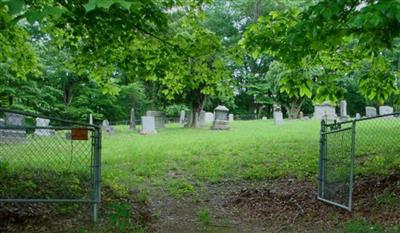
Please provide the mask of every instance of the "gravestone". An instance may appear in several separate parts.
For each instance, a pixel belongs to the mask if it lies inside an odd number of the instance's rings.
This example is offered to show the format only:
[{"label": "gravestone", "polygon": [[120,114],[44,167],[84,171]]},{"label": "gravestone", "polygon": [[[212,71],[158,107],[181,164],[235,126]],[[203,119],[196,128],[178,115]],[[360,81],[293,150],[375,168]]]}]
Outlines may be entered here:
[{"label": "gravestone", "polygon": [[[379,109],[379,115],[381,115],[392,114],[393,112],[393,108],[389,106],[380,106]],[[389,117],[393,117],[393,115],[391,116],[387,116]]]},{"label": "gravestone", "polygon": [[274,109],[273,116],[275,125],[282,125],[284,123],[283,118],[283,113],[281,112],[281,108],[279,106],[275,106]]},{"label": "gravestone", "polygon": [[5,126],[5,122],[4,119],[0,118],[0,127],[4,127]]},{"label": "gravestone", "polygon": [[335,120],[337,117],[335,109],[335,107],[331,105],[329,101],[325,101],[320,105],[314,105],[314,118],[320,120]]},{"label": "gravestone", "polygon": [[139,132],[142,134],[153,134],[157,133],[156,128],[156,121],[154,116],[142,116],[142,130]]},{"label": "gravestone", "polygon": [[114,133],[114,129],[111,125],[110,127],[110,124],[108,120],[103,120],[102,123],[102,130],[108,133],[108,134],[112,134]]},{"label": "gravestone", "polygon": [[370,106],[366,106],[365,109],[366,113],[366,117],[373,117],[377,116],[377,111],[375,107]]},{"label": "gravestone", "polygon": [[233,122],[234,120],[234,115],[233,114],[229,114],[228,118],[229,116],[229,122]]},{"label": "gravestone", "polygon": [[303,119],[304,118],[304,114],[301,110],[299,113],[299,119]]},{"label": "gravestone", "polygon": [[185,112],[183,109],[180,113],[179,124],[183,126],[185,125]]},{"label": "gravestone", "polygon": [[349,117],[347,114],[347,104],[346,100],[342,100],[340,103],[340,120],[342,121],[346,121],[350,118]]},{"label": "gravestone", "polygon": [[265,115],[264,117],[263,115],[262,120],[267,120],[268,119]]},{"label": "gravestone", "polygon": [[155,123],[155,127],[156,129],[160,128],[164,128],[164,124],[165,122],[164,117],[162,112],[158,111],[147,111],[146,114],[146,116],[150,116],[154,117]]},{"label": "gravestone", "polygon": [[136,129],[136,121],[135,112],[134,108],[131,109],[130,118],[130,125],[129,129],[132,130]]},{"label": "gravestone", "polygon": [[229,124],[229,118],[228,113],[229,115],[229,110],[227,107],[219,105],[214,110],[214,114],[215,118],[212,126],[211,129],[216,130],[228,130],[230,129]]},{"label": "gravestone", "polygon": [[93,123],[93,116],[91,113],[89,116],[89,124],[92,125]]},{"label": "gravestone", "polygon": [[204,127],[206,126],[205,115],[205,111],[201,111],[198,118],[198,123],[200,127]]},{"label": "gravestone", "polygon": [[205,122],[208,123],[212,123],[214,120],[214,114],[211,112],[206,112],[205,115]]},{"label": "gravestone", "polygon": [[[38,136],[51,136],[55,134],[55,131],[50,129],[46,129],[38,128],[40,129],[35,129],[35,130],[34,134]],[[50,120],[49,119],[37,118],[36,119],[36,127],[48,127],[50,122]]]},{"label": "gravestone", "polygon": [[361,114],[360,113],[356,113],[355,119],[356,118],[357,119],[361,119]]},{"label": "gravestone", "polygon": [[[27,137],[26,130],[24,129],[9,129],[5,130],[0,130],[0,144],[26,143],[27,141]],[[4,126],[18,126],[22,127],[25,126],[25,118],[23,115],[12,113],[6,113],[4,124],[6,124]]]}]

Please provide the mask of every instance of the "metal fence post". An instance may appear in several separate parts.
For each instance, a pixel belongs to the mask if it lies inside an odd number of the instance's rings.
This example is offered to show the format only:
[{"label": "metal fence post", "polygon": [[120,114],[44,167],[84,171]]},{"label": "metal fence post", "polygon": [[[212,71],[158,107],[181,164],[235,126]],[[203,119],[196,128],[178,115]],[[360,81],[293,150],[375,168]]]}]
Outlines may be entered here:
[{"label": "metal fence post", "polygon": [[319,182],[318,189],[318,195],[322,197],[324,196],[323,193],[324,188],[323,186],[324,184],[323,179],[324,169],[324,165],[325,143],[325,120],[323,120],[321,121],[320,138],[320,150],[319,169],[319,174],[318,178]]},{"label": "metal fence post", "polygon": [[98,222],[98,214],[99,204],[101,200],[101,136],[101,130],[99,127],[95,127],[97,128],[94,128],[94,155],[93,168],[94,172],[93,195],[93,201],[94,199],[93,208],[93,222]]},{"label": "metal fence post", "polygon": [[352,125],[352,139],[351,156],[350,171],[350,175],[349,194],[349,206],[348,210],[351,211],[352,207],[352,201],[353,185],[354,173],[355,147],[356,143],[355,145],[356,124],[356,120],[353,120]]}]

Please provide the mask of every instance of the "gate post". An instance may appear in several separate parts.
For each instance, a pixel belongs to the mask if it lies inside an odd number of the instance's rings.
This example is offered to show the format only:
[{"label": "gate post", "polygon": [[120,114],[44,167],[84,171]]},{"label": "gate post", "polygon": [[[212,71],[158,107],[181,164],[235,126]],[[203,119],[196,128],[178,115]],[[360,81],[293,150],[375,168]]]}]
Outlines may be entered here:
[{"label": "gate post", "polygon": [[355,152],[355,143],[356,125],[356,120],[353,120],[352,123],[352,136],[351,155],[350,173],[349,196],[349,206],[348,210],[351,211],[352,207],[352,203],[353,185],[354,174]]},{"label": "gate post", "polygon": [[326,143],[325,138],[326,127],[325,124],[325,120],[321,120],[320,139],[320,150],[319,169],[319,174],[318,179],[319,183],[318,188],[318,195],[321,197],[323,197],[324,184],[324,180],[322,176],[324,175],[324,171],[325,161],[324,163],[325,157],[325,147]]},{"label": "gate post", "polygon": [[96,126],[94,129],[93,147],[94,153],[93,169],[94,174],[93,193],[93,222],[98,222],[98,214],[99,204],[101,200],[101,143],[102,133],[99,127]]}]

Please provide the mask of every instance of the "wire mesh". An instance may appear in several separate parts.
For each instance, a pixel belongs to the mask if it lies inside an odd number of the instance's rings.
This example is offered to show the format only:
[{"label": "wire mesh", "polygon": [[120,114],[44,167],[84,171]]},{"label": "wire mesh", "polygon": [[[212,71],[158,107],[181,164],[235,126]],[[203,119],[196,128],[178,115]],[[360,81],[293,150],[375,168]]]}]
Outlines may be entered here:
[{"label": "wire mesh", "polygon": [[351,209],[351,198],[353,163],[353,125],[342,125],[338,124],[324,130],[321,135],[322,144],[320,166],[320,180],[319,199],[349,210]]},{"label": "wire mesh", "polygon": [[377,175],[383,175],[388,174],[393,170],[400,169],[400,144],[398,144],[400,128],[400,113],[394,113],[374,117],[362,118],[344,122],[336,122],[329,124],[322,122],[321,127],[320,165],[319,188],[319,198],[341,207],[351,210],[352,181],[354,176]]},{"label": "wire mesh", "polygon": [[0,124],[0,202],[79,202],[96,203],[100,202],[100,161],[101,131],[97,126],[89,125],[52,118],[48,118],[29,113],[0,109]]}]

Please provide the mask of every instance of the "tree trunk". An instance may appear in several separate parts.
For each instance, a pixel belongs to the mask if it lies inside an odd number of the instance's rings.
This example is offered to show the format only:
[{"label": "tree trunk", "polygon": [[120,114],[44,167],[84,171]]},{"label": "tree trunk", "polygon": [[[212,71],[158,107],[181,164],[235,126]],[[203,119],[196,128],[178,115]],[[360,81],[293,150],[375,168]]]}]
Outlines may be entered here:
[{"label": "tree trunk", "polygon": [[191,106],[191,113],[189,117],[188,123],[188,127],[195,128],[199,128],[201,127],[200,122],[200,115],[206,101],[206,96],[203,95],[199,93],[196,93],[198,94],[193,96],[198,96],[198,98],[193,99]]},{"label": "tree trunk", "polygon": [[294,99],[291,103],[290,102],[288,107],[287,105],[288,114],[288,118],[291,119],[297,119],[299,117],[299,113],[301,109],[302,104],[304,103],[304,99]]}]

